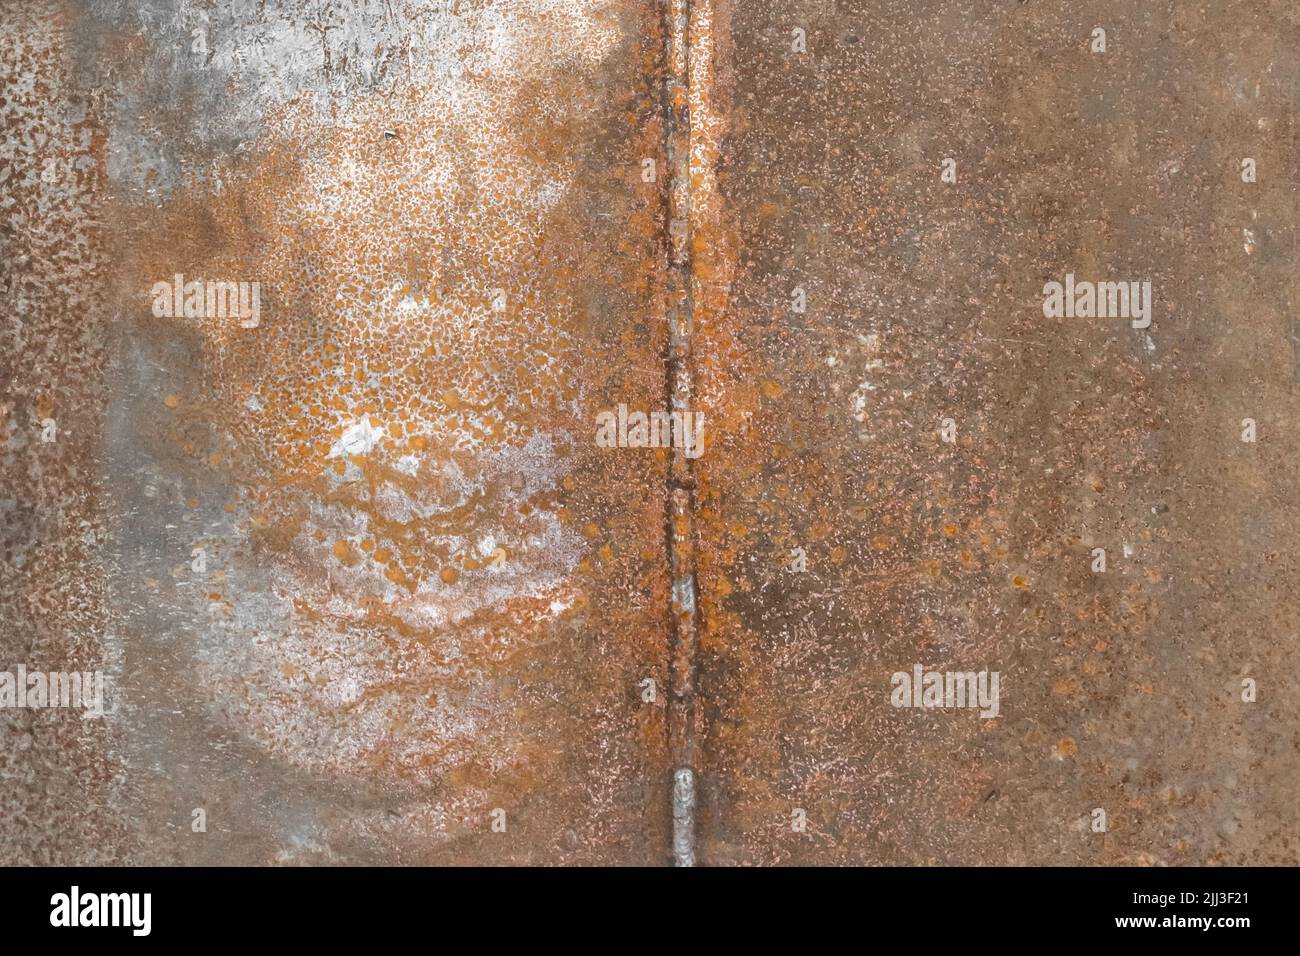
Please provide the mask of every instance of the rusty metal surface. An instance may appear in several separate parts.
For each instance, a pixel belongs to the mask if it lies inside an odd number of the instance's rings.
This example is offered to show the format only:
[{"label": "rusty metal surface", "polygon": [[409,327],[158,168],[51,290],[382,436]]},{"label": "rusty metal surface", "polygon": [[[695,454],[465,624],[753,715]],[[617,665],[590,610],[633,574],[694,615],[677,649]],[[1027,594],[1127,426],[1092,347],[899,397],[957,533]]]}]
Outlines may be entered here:
[{"label": "rusty metal surface", "polygon": [[[703,858],[712,862],[1094,864],[1296,863],[1297,698],[1288,663],[1296,652],[1296,366],[1294,314],[1296,11],[1286,4],[1004,4],[844,0],[786,11],[733,3],[729,129],[719,173],[737,246],[724,320],[703,330],[702,391],[718,400],[714,447],[701,461],[702,696],[710,730],[700,800]],[[1148,330],[1117,318],[1045,318],[1042,287],[1065,277],[1152,281],[1155,307]],[[925,670],[1001,672],[1000,716],[891,706],[890,675]],[[1249,185],[1240,180],[1242,156],[1271,172]],[[807,28],[807,53],[789,51],[794,21]],[[1093,53],[1089,38],[1096,25],[1107,30],[1107,52]],[[792,548],[804,549],[806,573],[787,572]],[[1239,440],[1246,417],[1257,420],[1258,443]],[[1107,549],[1107,571],[1092,573],[1092,548]],[[1245,676],[1258,681],[1257,701],[1241,700]],[[793,288],[806,290],[806,312],[791,312]],[[806,811],[806,832],[792,832],[792,807]],[[956,183],[941,179],[944,159],[956,159]],[[1104,833],[1091,826],[1097,808],[1107,812]]]},{"label": "rusty metal surface", "polygon": [[[643,706],[641,680],[666,685],[668,580],[663,560],[664,459],[605,453],[590,441],[591,408],[660,403],[664,386],[656,194],[637,177],[639,156],[659,147],[659,16],[644,4],[557,3],[6,5],[7,270],[12,310],[6,319],[5,652],[36,667],[76,656],[110,668],[117,712],[81,727],[62,714],[6,711],[3,857],[8,861],[285,862],[660,862],[669,842],[663,705]],[[154,315],[152,287],[173,277],[261,281],[258,322]],[[46,416],[58,421],[58,441],[42,446],[31,427]],[[192,812],[202,808],[208,832],[192,832]]]},{"label": "rusty metal surface", "polygon": [[[1297,565],[1289,544],[1297,527],[1294,131],[1298,14],[1285,3],[1155,4],[842,0],[776,5],[738,0],[139,0],[11,0],[0,17],[0,669],[103,671],[109,688],[103,717],[55,707],[0,707],[0,863],[492,864],[1219,864],[1298,862]],[[1151,282],[1152,321],[1045,314],[1044,287],[1066,278]],[[998,673],[996,717],[961,707],[898,707],[891,680],[921,671]],[[703,414],[703,445],[606,447],[596,423],[619,409]],[[258,310],[214,315],[204,294],[186,314],[187,281],[258,282]]]}]

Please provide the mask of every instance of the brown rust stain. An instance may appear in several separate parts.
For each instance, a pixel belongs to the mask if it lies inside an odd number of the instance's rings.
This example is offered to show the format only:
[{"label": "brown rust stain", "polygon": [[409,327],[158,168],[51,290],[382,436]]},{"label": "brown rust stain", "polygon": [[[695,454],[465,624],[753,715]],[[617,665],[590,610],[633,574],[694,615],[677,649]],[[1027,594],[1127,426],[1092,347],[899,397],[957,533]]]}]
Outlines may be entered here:
[{"label": "brown rust stain", "polygon": [[[122,182],[101,217],[115,223],[112,264],[100,270],[114,285],[121,318],[111,332],[121,370],[108,385],[115,437],[104,478],[117,491],[107,518],[117,534],[108,576],[127,615],[117,622],[130,668],[121,683],[141,722],[161,703],[152,687],[169,686],[185,717],[151,733],[128,725],[127,777],[151,816],[180,819],[205,801],[239,816],[239,849],[219,838],[180,847],[157,831],[129,848],[142,859],[354,860],[595,861],[661,860],[667,811],[654,785],[665,772],[661,709],[643,706],[638,687],[646,676],[665,684],[668,589],[661,546],[665,460],[655,456],[601,454],[591,438],[595,413],[624,401],[649,407],[662,392],[660,194],[636,176],[642,155],[656,155],[659,36],[655,12],[635,3],[557,3],[494,3],[463,10],[450,26],[459,42],[451,58],[416,60],[413,75],[367,96],[308,89],[264,109],[252,140],[235,152],[187,142],[185,178],[156,197]],[[187,278],[261,281],[261,322],[152,315],[150,288],[180,272]],[[148,72],[155,49],[141,37],[111,47],[126,67]],[[213,766],[253,766],[244,792],[232,791]],[[490,832],[492,808],[507,810],[507,834]],[[193,549],[205,551],[206,571],[190,567]]]}]

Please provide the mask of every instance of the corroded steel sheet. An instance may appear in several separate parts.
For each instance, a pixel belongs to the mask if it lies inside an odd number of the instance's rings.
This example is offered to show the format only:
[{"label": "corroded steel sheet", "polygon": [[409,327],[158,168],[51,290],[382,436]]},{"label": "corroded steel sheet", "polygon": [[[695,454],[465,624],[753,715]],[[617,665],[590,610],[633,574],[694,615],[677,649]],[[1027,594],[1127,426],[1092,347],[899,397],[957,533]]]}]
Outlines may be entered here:
[{"label": "corroded steel sheet", "polygon": [[[32,668],[103,667],[110,675],[110,716],[81,722],[56,711],[4,711],[3,858],[17,862],[661,862],[668,850],[665,690],[646,706],[642,682],[667,688],[669,582],[664,557],[665,453],[610,455],[591,441],[593,415],[622,403],[658,407],[665,389],[660,183],[642,182],[639,159],[660,149],[661,16],[639,2],[376,3],[7,3],[2,14],[5,232],[4,652]],[[259,282],[257,313],[214,315],[206,299],[207,281]],[[190,310],[183,292],[194,279],[206,284]],[[44,419],[57,422],[57,440],[40,442]]]},{"label": "corroded steel sheet", "polygon": [[[0,862],[152,864],[1296,864],[1298,563],[1295,236],[1296,9],[1284,3],[999,3],[970,0],[82,0],[8,0],[0,20]],[[58,705],[48,674],[103,675],[103,708]],[[17,700],[18,671],[46,676],[42,698]]]},{"label": "corroded steel sheet", "polygon": [[[717,323],[699,323],[700,391],[714,413],[713,447],[700,461],[701,698],[708,728],[699,793],[701,858],[713,863],[1186,864],[1297,863],[1298,698],[1289,663],[1297,651],[1297,366],[1294,306],[1296,10],[1287,4],[993,4],[944,0],[841,0],[787,8],[731,3],[727,127],[717,170],[732,253],[719,268]],[[892,676],[924,672],[1000,674],[999,715],[894,704]],[[1151,282],[1150,317],[1047,317],[1043,287],[1067,279]]]}]

